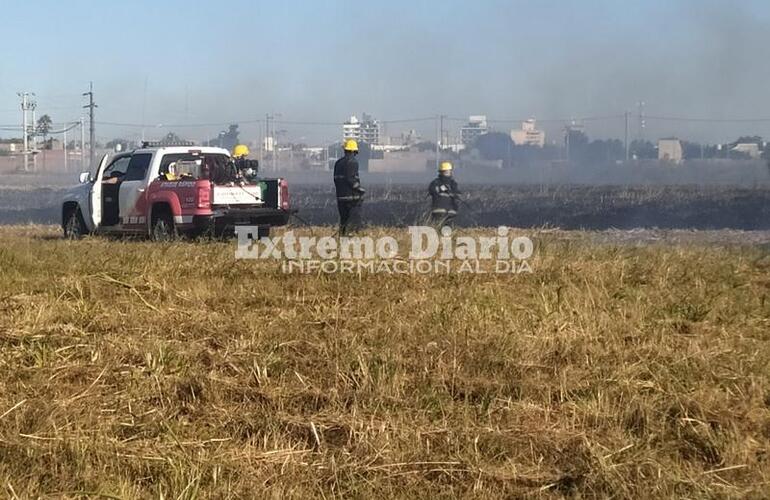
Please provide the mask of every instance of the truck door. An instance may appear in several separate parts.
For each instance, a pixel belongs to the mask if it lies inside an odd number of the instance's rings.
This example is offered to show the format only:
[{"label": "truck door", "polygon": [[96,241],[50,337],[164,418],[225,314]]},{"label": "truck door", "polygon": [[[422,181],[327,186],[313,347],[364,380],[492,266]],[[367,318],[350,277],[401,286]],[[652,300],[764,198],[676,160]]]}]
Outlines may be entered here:
[{"label": "truck door", "polygon": [[130,154],[115,156],[108,164],[102,173],[102,181],[101,185],[102,195],[102,202],[101,223],[102,227],[113,226],[120,223],[119,216],[119,189],[127,170],[131,158]]},{"label": "truck door", "polygon": [[146,188],[148,183],[146,179],[153,155],[152,153],[135,153],[132,157],[127,169],[124,179],[120,186],[119,195],[119,216],[123,225],[127,225],[142,224],[146,222],[146,214],[142,213],[138,208],[139,202],[141,198],[146,196]]},{"label": "truck door", "polygon": [[91,190],[89,202],[90,208],[90,215],[94,230],[101,224],[102,216],[102,179],[109,155],[105,154],[100,161],[99,166],[94,176],[93,184]]}]

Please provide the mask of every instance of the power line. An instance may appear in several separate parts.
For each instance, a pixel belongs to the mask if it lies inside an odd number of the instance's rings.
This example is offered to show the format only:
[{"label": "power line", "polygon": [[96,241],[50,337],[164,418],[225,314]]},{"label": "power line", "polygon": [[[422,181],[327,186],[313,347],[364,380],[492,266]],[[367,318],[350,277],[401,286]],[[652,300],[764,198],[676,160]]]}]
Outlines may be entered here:
[{"label": "power line", "polygon": [[[227,126],[233,124],[254,124],[261,123],[265,120],[259,119],[251,119],[249,120],[233,120],[221,122],[198,123],[190,124],[179,123],[165,124],[161,123],[156,125],[122,122],[97,121],[96,124],[107,126],[115,126],[131,128],[139,128],[143,127],[154,128],[187,128],[210,127],[216,127]],[[286,125],[319,126],[340,126],[343,122],[306,121],[284,120],[271,120],[271,123]],[[389,120],[378,120],[378,122],[383,124],[404,123],[435,121],[435,117],[427,117],[425,118],[412,118]]]},{"label": "power line", "polygon": [[64,133],[80,126],[80,122],[78,121],[76,122],[72,122],[65,124],[63,124],[64,126],[65,127],[57,130],[50,130],[47,134],[51,135]]},{"label": "power line", "polygon": [[[618,114],[607,115],[575,116],[560,118],[536,118],[538,123],[559,123],[582,122],[598,121],[621,120],[625,117],[623,113]],[[525,118],[512,118],[490,119],[485,120],[487,123],[508,124],[515,124],[524,122],[533,118],[533,115]],[[445,117],[445,120],[456,122],[467,122],[468,118],[450,117]],[[431,119],[435,120],[435,117]]]},{"label": "power line", "polygon": [[770,122],[770,118],[716,118],[694,117],[655,116],[644,115],[647,120],[667,121],[684,122],[720,123],[757,123]]},{"label": "power line", "polygon": [[273,123],[285,125],[292,125],[315,126],[338,126],[342,123],[338,122],[332,122],[310,121],[303,121],[281,120],[273,120]]},{"label": "power line", "polygon": [[[265,120],[259,119],[252,119],[248,120],[232,120],[220,122],[199,123],[189,124],[180,123],[149,125],[144,125],[136,123],[116,122],[105,122],[101,121],[95,122],[100,125],[111,126],[137,127],[170,128],[212,127],[225,126],[232,124],[252,124],[261,123]],[[277,120],[271,120],[272,123],[286,125],[323,126],[340,126],[342,122],[284,120]],[[389,120],[378,120],[378,122],[384,124],[434,121],[436,117],[428,117],[424,118],[412,118]]]},{"label": "power line", "polygon": [[[280,120],[274,120],[275,124],[291,125],[314,126],[330,126],[339,127],[343,122],[315,121]],[[431,122],[435,121],[436,117],[409,118],[386,120],[376,120],[380,124],[410,123],[421,122]],[[228,123],[249,123],[244,121],[236,121]]]},{"label": "power line", "polygon": [[41,106],[39,105],[40,108],[46,110],[66,110],[81,109],[81,106]]},{"label": "power line", "polygon": [[[52,110],[60,111],[61,110],[68,110],[81,109],[81,106],[77,105],[78,106],[54,106],[40,105],[38,97],[38,108],[45,111]],[[4,109],[0,109],[0,113],[14,113],[18,112],[18,108],[9,109],[11,108]]]},{"label": "power line", "polygon": [[[20,131],[23,130],[23,127],[18,125],[12,124],[1,124],[0,129],[5,130],[16,130]],[[79,123],[79,120],[66,120],[68,121],[63,121],[51,122],[57,125],[68,126],[74,123],[77,124]]]},{"label": "power line", "polygon": [[211,127],[221,127],[228,126],[232,124],[251,124],[262,123],[264,120],[231,120],[233,121],[209,123],[183,124],[178,124],[174,123],[170,124],[165,124],[161,123],[156,125],[132,123],[120,122],[98,121],[94,123],[99,125],[124,127],[131,128],[188,128]]},{"label": "power line", "polygon": [[[156,128],[185,128],[208,127],[216,127],[227,126],[231,124],[254,124],[261,123],[265,120],[259,119],[251,119],[249,120],[232,120],[220,122],[196,123],[192,124],[178,123],[166,124],[162,123],[154,125],[124,122],[97,121],[96,124],[107,126],[115,126],[131,128],[139,128],[143,127]],[[287,120],[276,120],[270,122],[282,125],[321,126],[335,127],[339,126],[344,122]],[[418,122],[435,122],[436,116],[431,117],[376,120],[381,124],[415,123]],[[622,118],[623,115],[614,115],[607,117],[589,117],[562,119],[538,120],[540,122],[561,122],[577,120],[582,121]],[[498,120],[487,120],[492,123],[515,123],[527,120],[525,119],[496,119]],[[445,120],[464,122],[468,119],[460,118],[445,117]]]},{"label": "power line", "polygon": [[[161,123],[154,125],[126,122],[94,121],[96,125],[132,128],[189,128],[222,127],[234,124],[258,124],[263,123],[265,119],[250,119],[246,120],[234,120],[215,122],[193,123]],[[703,123],[765,123],[770,122],[770,118],[763,117],[751,118],[717,118],[674,116],[660,116],[643,114],[643,120]],[[537,119],[538,123],[594,122],[598,121],[625,120],[626,112],[616,114]],[[285,120],[275,119],[273,123],[283,125],[330,127],[340,126],[343,122],[339,121]],[[430,117],[377,120],[381,124],[389,124],[427,122],[435,122],[436,116]],[[500,124],[509,124],[520,123],[532,118],[508,118],[488,119],[487,123]],[[443,120],[453,122],[467,122],[467,118],[445,116]]]},{"label": "power line", "polygon": [[436,116],[431,116],[433,117],[413,118],[398,119],[388,120],[378,120],[382,123],[388,124],[403,123],[424,122],[431,121],[431,122],[436,120]]}]

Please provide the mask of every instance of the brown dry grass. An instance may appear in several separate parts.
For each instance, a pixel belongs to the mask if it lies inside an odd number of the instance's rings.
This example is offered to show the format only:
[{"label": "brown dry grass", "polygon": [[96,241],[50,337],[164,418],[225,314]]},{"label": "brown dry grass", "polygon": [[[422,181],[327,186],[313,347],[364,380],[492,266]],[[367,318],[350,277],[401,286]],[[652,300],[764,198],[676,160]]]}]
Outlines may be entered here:
[{"label": "brown dry grass", "polygon": [[0,228],[0,497],[211,498],[310,497],[557,497],[618,498],[719,497],[766,498],[770,493],[770,258],[765,249],[705,246],[611,246],[541,234],[531,275],[410,277],[378,275],[285,276],[276,264],[233,260],[234,243],[166,244],[93,238],[74,243],[51,238],[53,227]]}]

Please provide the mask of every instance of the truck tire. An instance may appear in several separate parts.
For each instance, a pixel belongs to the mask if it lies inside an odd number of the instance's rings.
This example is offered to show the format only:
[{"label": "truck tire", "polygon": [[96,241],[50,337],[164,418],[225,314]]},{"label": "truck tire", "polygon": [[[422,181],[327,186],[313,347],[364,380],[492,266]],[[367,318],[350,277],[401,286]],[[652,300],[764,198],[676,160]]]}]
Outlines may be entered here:
[{"label": "truck tire", "polygon": [[63,227],[64,239],[73,240],[81,239],[87,232],[78,207],[70,209],[64,221]]},{"label": "truck tire", "polygon": [[177,231],[171,214],[165,210],[153,216],[151,236],[151,240],[158,242],[166,242],[175,240],[177,237]]}]

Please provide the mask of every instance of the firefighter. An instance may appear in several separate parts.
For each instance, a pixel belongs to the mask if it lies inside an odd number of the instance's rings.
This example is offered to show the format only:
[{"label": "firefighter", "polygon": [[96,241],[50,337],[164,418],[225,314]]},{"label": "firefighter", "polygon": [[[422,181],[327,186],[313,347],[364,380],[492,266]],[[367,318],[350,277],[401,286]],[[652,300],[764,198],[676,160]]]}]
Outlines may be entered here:
[{"label": "firefighter", "polygon": [[250,153],[249,148],[245,145],[239,144],[234,147],[232,154],[233,159],[237,159],[246,158]]},{"label": "firefighter", "polygon": [[334,171],[334,181],[340,218],[339,235],[345,236],[359,229],[361,225],[361,214],[363,198],[365,191],[360,185],[358,161],[356,157],[358,153],[358,143],[354,140],[346,140],[344,144],[344,156],[335,162]]},{"label": "firefighter", "polygon": [[242,144],[238,144],[233,148],[232,157],[236,172],[236,174],[239,174],[248,181],[253,181],[257,178],[259,164],[257,160],[252,160],[248,159],[250,152],[248,147]]},{"label": "firefighter", "polygon": [[449,161],[440,162],[437,178],[432,181],[428,189],[428,195],[431,196],[431,223],[439,227],[452,223],[457,214],[458,208],[458,202],[460,194],[457,183],[452,177],[453,166]]}]

